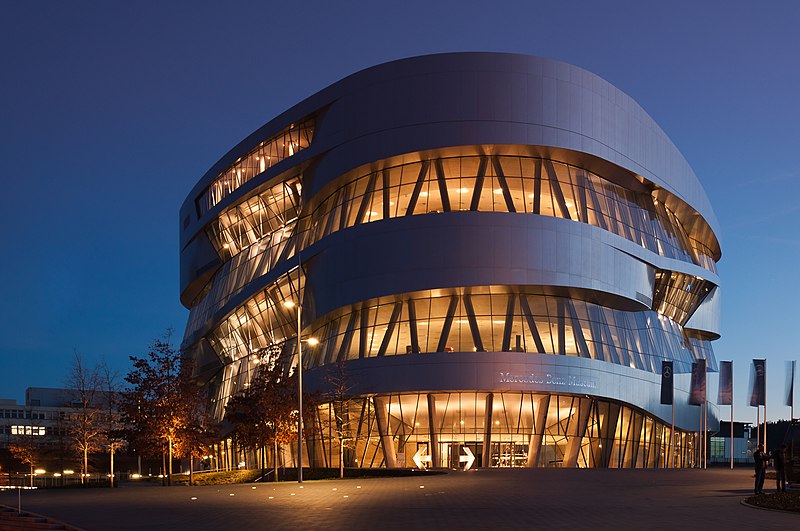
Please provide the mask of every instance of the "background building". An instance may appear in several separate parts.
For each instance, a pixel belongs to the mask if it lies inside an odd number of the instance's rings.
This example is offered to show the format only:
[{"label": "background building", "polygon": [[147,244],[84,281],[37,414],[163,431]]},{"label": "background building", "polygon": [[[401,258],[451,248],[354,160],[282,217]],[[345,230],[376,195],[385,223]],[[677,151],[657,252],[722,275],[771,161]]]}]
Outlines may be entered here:
[{"label": "background building", "polygon": [[[743,464],[752,465],[753,461],[752,454],[757,446],[755,428],[749,423],[733,422],[733,438],[731,438],[731,423],[727,421],[720,421],[718,433],[709,434],[709,452],[708,457],[709,463],[722,464],[730,464],[731,454],[731,443],[733,447],[733,459],[735,464]],[[782,442],[783,438],[776,438],[770,446],[777,446]]]},{"label": "background building", "polygon": [[66,420],[69,416],[72,407],[72,398],[68,389],[50,388],[28,388],[26,391],[25,404],[19,404],[13,399],[0,399],[0,447],[7,447],[12,436],[21,436],[26,435],[38,438],[45,444],[61,444],[66,435]]},{"label": "background building", "polygon": [[[295,363],[297,310],[284,303],[301,301],[303,334],[321,340],[303,356],[308,385],[330,397],[330,374],[344,373],[350,397],[336,413],[329,404],[320,406],[307,452],[313,464],[336,466],[338,438],[348,434],[347,466],[414,466],[414,457],[434,466],[458,466],[471,452],[478,466],[653,467],[694,465],[700,407],[688,405],[689,374],[694,360],[705,359],[711,372],[717,369],[710,341],[719,337],[719,279],[715,265],[721,255],[714,213],[697,177],[667,136],[633,100],[599,77],[573,66],[536,57],[490,53],[460,53],[417,57],[376,66],[339,81],[279,115],[227,153],[193,188],[180,211],[181,300],[191,311],[182,346],[194,357],[197,377],[206,384],[216,417],[223,418],[226,401],[249,383],[265,356],[277,355],[288,372]],[[675,361],[675,434],[671,434],[672,408],[659,402],[661,360]],[[709,402],[709,429],[717,429],[717,407]]]}]

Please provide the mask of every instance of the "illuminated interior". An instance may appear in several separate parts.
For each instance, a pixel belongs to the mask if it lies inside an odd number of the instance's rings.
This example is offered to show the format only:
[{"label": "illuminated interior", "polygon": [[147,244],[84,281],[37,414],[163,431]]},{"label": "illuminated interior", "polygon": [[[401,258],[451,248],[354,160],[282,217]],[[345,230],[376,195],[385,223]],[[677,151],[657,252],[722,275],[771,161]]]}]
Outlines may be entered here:
[{"label": "illuminated interior", "polygon": [[568,219],[596,226],[625,238],[659,255],[697,264],[712,271],[716,271],[715,258],[705,243],[690,238],[672,211],[648,194],[633,192],[582,168],[553,160],[518,156],[481,156],[475,155],[432,159],[412,162],[364,173],[354,172],[335,182],[317,195],[310,222],[311,243],[339,230],[365,223],[402,216],[444,212],[467,211],[526,213]]},{"label": "illuminated interior", "polygon": [[198,211],[201,216],[210,210],[239,187],[283,160],[308,147],[311,143],[313,138],[315,123],[313,119],[308,119],[296,125],[294,124],[266,140],[240,158],[213,181],[197,202]]},{"label": "illuminated interior", "polygon": [[[381,436],[389,436],[396,467],[415,467],[414,456],[424,456],[426,466],[437,468],[458,468],[466,446],[475,458],[475,467],[565,467],[660,468],[693,466],[695,434],[675,430],[674,448],[669,447],[671,427],[641,411],[619,402],[583,396],[509,392],[496,393],[476,392],[452,392],[446,393],[389,395],[349,400],[343,410],[334,415],[332,404],[324,404],[317,409],[314,434],[308,441],[310,458],[320,466],[334,467],[339,465],[338,438],[342,434],[355,437],[355,443],[347,446],[344,457],[347,467],[370,467],[387,466],[381,444]],[[388,424],[385,430],[378,419],[383,411]]]},{"label": "illuminated interior", "polygon": [[[709,339],[695,335],[673,320],[652,310],[634,312],[618,310],[571,298],[540,295],[501,286],[488,286],[418,292],[394,296],[353,305],[319,319],[306,328],[320,343],[306,349],[303,367],[312,368],[354,359],[435,352],[503,352],[514,351],[575,356],[609,362],[655,373],[660,373],[662,359],[674,360],[676,372],[689,372],[695,359],[707,359],[709,370],[716,370],[717,365]],[[252,357],[270,348],[282,352],[287,366],[294,366],[295,313],[281,302],[295,299],[294,270],[260,292],[218,325],[208,336],[209,341],[226,366],[217,385],[215,401],[221,409],[230,397],[249,383],[259,359]]]}]

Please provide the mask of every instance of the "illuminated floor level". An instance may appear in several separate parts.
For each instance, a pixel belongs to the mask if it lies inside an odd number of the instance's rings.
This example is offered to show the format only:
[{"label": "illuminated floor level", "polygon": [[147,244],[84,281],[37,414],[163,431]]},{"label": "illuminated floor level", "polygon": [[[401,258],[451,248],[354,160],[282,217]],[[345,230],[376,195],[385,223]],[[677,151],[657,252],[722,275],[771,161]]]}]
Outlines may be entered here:
[{"label": "illuminated floor level", "polygon": [[[320,405],[314,420],[314,434],[306,439],[307,464],[320,467],[339,467],[339,438],[345,439],[344,459],[346,467],[415,467],[420,461],[424,467],[456,468],[465,466],[470,454],[474,456],[473,467],[657,468],[692,467],[696,461],[696,433],[675,430],[674,447],[670,448],[670,426],[639,410],[618,402],[585,396],[508,392],[452,392],[428,394],[424,393],[363,397]],[[248,457],[228,441],[216,453],[222,467],[245,466]],[[279,463],[294,466],[295,445],[287,445],[279,454]],[[273,451],[265,449],[267,460],[272,463]]]}]

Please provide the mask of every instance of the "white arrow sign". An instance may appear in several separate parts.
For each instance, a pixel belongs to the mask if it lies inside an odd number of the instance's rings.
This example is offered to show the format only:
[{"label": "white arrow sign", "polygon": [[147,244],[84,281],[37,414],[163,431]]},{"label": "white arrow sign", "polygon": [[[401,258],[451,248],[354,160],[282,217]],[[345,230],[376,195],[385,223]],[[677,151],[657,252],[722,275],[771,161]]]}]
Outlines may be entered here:
[{"label": "white arrow sign", "polygon": [[461,463],[465,462],[466,464],[463,470],[469,470],[473,464],[475,460],[475,456],[468,447],[462,445],[462,448],[467,455],[459,455],[459,462]]},{"label": "white arrow sign", "polygon": [[423,455],[427,448],[425,447],[420,447],[413,457],[414,462],[419,469],[423,469],[423,462],[431,463],[433,458],[429,455]]}]

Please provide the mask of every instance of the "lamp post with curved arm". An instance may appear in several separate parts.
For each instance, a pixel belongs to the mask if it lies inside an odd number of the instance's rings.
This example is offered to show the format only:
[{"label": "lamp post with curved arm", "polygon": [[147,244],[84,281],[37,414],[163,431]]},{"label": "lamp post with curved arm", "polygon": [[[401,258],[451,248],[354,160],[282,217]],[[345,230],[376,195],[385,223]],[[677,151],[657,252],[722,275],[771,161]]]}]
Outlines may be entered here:
[{"label": "lamp post with curved arm", "polygon": [[303,483],[303,473],[302,469],[303,465],[303,377],[302,352],[302,342],[305,341],[311,346],[316,346],[319,342],[317,339],[312,337],[307,339],[302,339],[301,310],[301,304],[295,302],[290,300],[283,303],[286,308],[296,308],[297,318],[297,339],[298,403],[298,446],[297,450],[298,454],[298,483]]}]

